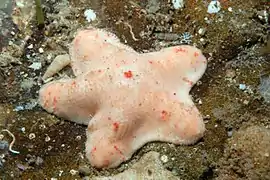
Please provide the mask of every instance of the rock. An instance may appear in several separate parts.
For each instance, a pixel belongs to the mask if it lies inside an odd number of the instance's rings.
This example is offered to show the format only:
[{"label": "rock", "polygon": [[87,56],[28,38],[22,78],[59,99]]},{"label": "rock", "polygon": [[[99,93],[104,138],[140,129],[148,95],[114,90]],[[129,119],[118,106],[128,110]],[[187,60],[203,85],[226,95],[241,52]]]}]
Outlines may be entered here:
[{"label": "rock", "polygon": [[0,150],[7,150],[9,146],[9,143],[7,141],[3,140],[1,140],[0,143]]},{"label": "rock", "polygon": [[[9,44],[8,43],[9,41],[12,36],[11,32],[14,32],[15,28],[16,29],[9,14],[11,14],[10,13],[12,9],[12,1],[10,1],[8,0],[10,3],[9,4],[5,4],[8,2],[2,2],[3,0],[2,0],[1,0],[0,7],[0,52],[1,52],[3,47],[4,47]],[[3,1],[8,1],[6,0],[5,0]]]},{"label": "rock", "polygon": [[21,88],[25,90],[28,90],[32,88],[36,83],[34,79],[32,78],[25,78],[27,79],[23,79],[20,85]]},{"label": "rock", "polygon": [[25,161],[26,160],[27,161],[28,165],[33,166],[31,165],[35,164],[36,160],[36,156],[28,154],[27,153]]},{"label": "rock", "polygon": [[159,180],[165,180],[163,179],[170,180],[176,180],[180,179],[175,176],[169,171],[165,169],[164,168],[161,161],[160,160],[159,156],[160,156],[158,152],[151,151],[143,156],[141,159],[130,168],[122,173],[120,173],[114,176],[104,177],[96,177],[92,179],[95,180],[122,180],[133,179],[154,180],[152,179]]},{"label": "rock", "polygon": [[0,157],[0,171],[4,166],[2,159]]},{"label": "rock", "polygon": [[42,165],[44,161],[41,157],[38,156],[36,159],[35,164],[38,166]]},{"label": "rock", "polygon": [[270,103],[270,72],[267,74],[265,74],[260,77],[260,80],[259,91],[262,97],[264,98],[265,102]]},{"label": "rock", "polygon": [[16,25],[17,25],[20,30],[24,32],[25,35],[31,35],[32,31],[30,27],[32,27],[29,25],[31,20],[35,17],[36,12],[35,5],[35,1],[31,0],[21,0],[21,1],[16,3],[15,9],[17,9],[17,13],[14,12],[12,15],[13,20]]},{"label": "rock", "polygon": [[11,63],[17,64],[21,64],[21,63],[18,59],[13,57],[7,53],[3,52],[5,53],[1,53],[0,56],[0,67],[4,67],[9,65]]},{"label": "rock", "polygon": [[245,129],[241,129],[232,136],[227,145],[224,152],[224,156],[219,163],[220,167],[218,171],[218,176],[217,180],[243,179],[247,179],[251,180],[256,179],[270,179],[270,129],[260,126],[252,126]]},{"label": "rock", "polygon": [[86,176],[90,175],[91,171],[89,167],[85,165],[83,166],[79,166],[78,170],[80,174],[83,174],[81,175]]},{"label": "rock", "polygon": [[184,7],[184,0],[172,0],[172,2],[174,9],[179,9],[180,7],[180,9]]},{"label": "rock", "polygon": [[[3,94],[4,94],[4,88],[3,83],[5,79],[4,74],[2,71],[2,69],[0,69],[0,93]],[[0,124],[1,124],[1,123],[0,122]]]},{"label": "rock", "polygon": [[147,8],[148,13],[156,13],[160,8],[160,0],[148,0],[148,3],[146,8]]}]

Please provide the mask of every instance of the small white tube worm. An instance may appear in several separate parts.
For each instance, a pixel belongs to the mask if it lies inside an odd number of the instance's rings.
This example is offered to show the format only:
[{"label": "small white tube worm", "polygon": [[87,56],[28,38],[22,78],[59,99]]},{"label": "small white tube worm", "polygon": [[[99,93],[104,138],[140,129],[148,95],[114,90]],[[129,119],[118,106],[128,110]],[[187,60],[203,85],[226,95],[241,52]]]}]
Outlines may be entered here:
[{"label": "small white tube worm", "polygon": [[71,63],[71,62],[70,58],[68,54],[64,54],[66,55],[58,55],[49,66],[43,76],[42,79],[44,81],[49,78],[53,76],[53,75],[57,73],[65,67]]}]

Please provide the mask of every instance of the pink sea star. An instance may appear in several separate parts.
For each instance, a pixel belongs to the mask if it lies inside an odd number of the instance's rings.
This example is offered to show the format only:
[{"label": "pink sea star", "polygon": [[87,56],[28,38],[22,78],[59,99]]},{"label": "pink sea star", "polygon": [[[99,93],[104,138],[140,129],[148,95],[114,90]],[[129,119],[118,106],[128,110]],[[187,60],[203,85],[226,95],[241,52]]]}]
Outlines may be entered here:
[{"label": "pink sea star", "polygon": [[[75,79],[63,79],[51,82],[43,86],[40,91],[40,105],[49,112],[74,122],[87,125],[86,155],[92,165],[98,167],[115,167],[130,158],[134,152],[148,142],[153,141],[164,141],[179,144],[190,144],[195,142],[204,135],[205,127],[202,118],[189,95],[190,89],[201,77],[205,71],[207,62],[201,51],[194,47],[184,45],[165,48],[160,51],[140,54],[129,47],[121,43],[117,37],[111,33],[91,27],[88,29],[79,31],[70,48],[70,63],[76,77]],[[48,72],[46,72],[44,78],[47,78]],[[63,66],[68,63],[64,60]]]}]

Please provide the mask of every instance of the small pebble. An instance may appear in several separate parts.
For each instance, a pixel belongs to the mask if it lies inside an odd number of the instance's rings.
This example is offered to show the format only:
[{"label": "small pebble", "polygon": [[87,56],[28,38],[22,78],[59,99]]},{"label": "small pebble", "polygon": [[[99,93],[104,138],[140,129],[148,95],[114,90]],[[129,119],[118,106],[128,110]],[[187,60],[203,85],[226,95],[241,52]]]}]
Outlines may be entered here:
[{"label": "small pebble", "polygon": [[86,176],[81,179],[83,180],[90,180],[90,177],[88,176]]},{"label": "small pebble", "polygon": [[249,101],[248,100],[244,100],[243,103],[243,104],[248,105],[249,103]]},{"label": "small pebble", "polygon": [[7,141],[3,140],[1,140],[0,143],[0,150],[7,150],[9,146],[9,143]]},{"label": "small pebble", "polygon": [[174,9],[177,9],[185,7],[184,6],[184,0],[172,0],[172,2]]},{"label": "small pebble", "polygon": [[25,127],[22,127],[21,130],[22,133],[25,133]]},{"label": "small pebble", "polygon": [[204,45],[206,44],[206,40],[204,38],[200,38],[200,42]]},{"label": "small pebble", "polygon": [[44,51],[43,48],[39,48],[38,50],[40,54],[41,52],[41,54],[45,52]]},{"label": "small pebble", "polygon": [[33,48],[33,44],[31,44],[26,48],[31,49]]},{"label": "small pebble", "polygon": [[79,172],[73,169],[71,169],[70,172],[71,175],[77,175],[75,174]]},{"label": "small pebble", "polygon": [[91,9],[87,9],[86,11],[85,9],[84,16],[85,16],[87,21],[90,22],[95,20],[96,19],[96,15],[94,11]]},{"label": "small pebble", "polygon": [[52,55],[50,53],[47,57],[48,60],[51,60],[52,59]]},{"label": "small pebble", "polygon": [[198,32],[200,35],[204,35],[206,31],[206,29],[204,28],[200,28],[198,31]]},{"label": "small pebble", "polygon": [[36,156],[28,154],[27,154],[25,159],[29,165],[31,165],[35,164],[36,158]]},{"label": "small pebble", "polygon": [[30,141],[31,140],[35,138],[36,137],[34,133],[30,133],[29,136]]},{"label": "small pebble", "polygon": [[1,159],[0,160],[0,171],[4,166],[4,165]]},{"label": "small pebble", "polygon": [[58,176],[60,176],[61,177],[64,171],[62,170],[60,170]]},{"label": "small pebble", "polygon": [[231,69],[227,69],[229,70],[226,70],[226,76],[227,78],[231,78],[231,79],[235,78],[236,74],[237,73],[233,70]]},{"label": "small pebble", "polygon": [[90,175],[91,171],[89,167],[85,165],[81,166],[79,166],[78,171],[78,172],[84,176],[86,176]]},{"label": "small pebble", "polygon": [[246,89],[246,85],[244,84],[239,84],[239,89],[244,90]]},{"label": "small pebble", "polygon": [[42,165],[44,161],[41,157],[37,157],[35,163],[38,167],[39,166]]},{"label": "small pebble", "polygon": [[46,134],[45,141],[45,142],[49,142],[51,138],[47,135]]},{"label": "small pebble", "polygon": [[28,67],[32,69],[37,70],[41,69],[42,66],[40,62],[35,62],[33,63],[29,66]]},{"label": "small pebble", "polygon": [[22,164],[17,164],[18,169],[22,171],[25,171],[28,167]]},{"label": "small pebble", "polygon": [[52,150],[53,147],[52,146],[48,146],[47,150],[48,148],[48,151]]},{"label": "small pebble", "polygon": [[166,155],[162,155],[161,158],[160,158],[163,163],[167,163],[168,161],[168,157]]},{"label": "small pebble", "polygon": [[4,137],[4,135],[2,134],[0,134],[0,139],[1,141]]},{"label": "small pebble", "polygon": [[202,81],[197,81],[196,85],[199,86],[202,84]]},{"label": "small pebble", "polygon": [[211,14],[218,13],[220,11],[221,7],[221,3],[220,2],[216,0],[213,0],[209,3],[207,11],[210,15]]},{"label": "small pebble", "polygon": [[46,129],[46,125],[42,124],[40,126],[39,124],[39,129],[43,129],[42,130]]},{"label": "small pebble", "polygon": [[228,138],[229,136],[230,138],[233,134],[233,131],[231,130],[229,131],[227,131]]},{"label": "small pebble", "polygon": [[76,140],[79,140],[77,141],[81,140],[81,136],[76,136]]},{"label": "small pebble", "polygon": [[206,115],[205,115],[203,119],[205,120],[209,120],[211,118],[209,114],[208,114]]}]

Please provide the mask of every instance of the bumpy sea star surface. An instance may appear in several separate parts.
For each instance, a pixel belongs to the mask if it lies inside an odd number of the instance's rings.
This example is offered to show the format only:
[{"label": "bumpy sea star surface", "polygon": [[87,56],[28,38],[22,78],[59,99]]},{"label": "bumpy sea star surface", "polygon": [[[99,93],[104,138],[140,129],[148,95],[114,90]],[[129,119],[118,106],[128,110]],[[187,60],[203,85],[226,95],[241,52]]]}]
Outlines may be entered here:
[{"label": "bumpy sea star surface", "polygon": [[195,142],[204,135],[205,128],[202,117],[193,102],[189,93],[190,89],[201,77],[205,71],[207,64],[206,60],[199,49],[185,45],[166,48],[156,52],[140,53],[121,43],[115,35],[105,31],[91,27],[88,29],[79,31],[70,47],[70,60],[66,55],[67,60],[52,63],[43,77],[45,79],[53,74],[53,70],[58,70],[70,63],[76,78],[62,79],[45,84],[40,91],[40,104],[45,110],[58,116],[74,122],[87,125],[86,155],[92,165],[98,167],[115,167],[130,158],[134,152],[148,142],[155,141],[163,141],[178,144],[190,144]]}]

